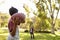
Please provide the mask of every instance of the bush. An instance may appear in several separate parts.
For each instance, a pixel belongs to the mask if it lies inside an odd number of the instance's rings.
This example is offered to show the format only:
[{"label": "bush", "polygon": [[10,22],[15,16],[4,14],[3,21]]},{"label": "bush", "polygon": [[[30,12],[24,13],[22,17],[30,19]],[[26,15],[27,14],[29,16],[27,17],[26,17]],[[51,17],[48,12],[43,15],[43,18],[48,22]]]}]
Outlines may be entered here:
[{"label": "bush", "polygon": [[52,33],[49,31],[36,31],[34,32],[41,33]]},{"label": "bush", "polygon": [[30,32],[27,30],[23,31],[26,32]]}]

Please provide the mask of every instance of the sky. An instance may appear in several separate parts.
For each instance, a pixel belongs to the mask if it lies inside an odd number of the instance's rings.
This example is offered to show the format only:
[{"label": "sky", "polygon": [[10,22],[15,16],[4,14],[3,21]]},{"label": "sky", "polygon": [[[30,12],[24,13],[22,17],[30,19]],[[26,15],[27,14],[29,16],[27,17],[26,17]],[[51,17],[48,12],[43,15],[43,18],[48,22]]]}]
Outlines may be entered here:
[{"label": "sky", "polygon": [[[13,6],[14,7],[18,9],[19,11],[18,12],[26,14],[25,9],[24,11],[23,5],[26,4],[32,9],[33,9],[32,11],[31,9],[30,16],[31,17],[33,17],[34,16],[32,12],[34,10],[36,11],[37,10],[33,2],[31,1],[33,0],[28,1],[30,0],[0,0],[0,12],[7,13],[9,13],[9,8]],[[60,18],[60,12],[59,10],[58,18]],[[56,15],[55,13],[54,15]],[[56,11],[55,10],[55,12],[56,12]],[[49,16],[49,15],[48,14],[48,16]]]},{"label": "sky", "polygon": [[[9,13],[9,8],[13,6],[14,7],[18,9],[18,12],[26,14],[25,9],[24,11],[23,5],[26,4],[31,8],[34,10],[36,10],[36,9],[32,1],[26,0],[0,0],[0,12],[7,13]],[[34,16],[32,12],[30,13],[30,17],[33,17]]]}]

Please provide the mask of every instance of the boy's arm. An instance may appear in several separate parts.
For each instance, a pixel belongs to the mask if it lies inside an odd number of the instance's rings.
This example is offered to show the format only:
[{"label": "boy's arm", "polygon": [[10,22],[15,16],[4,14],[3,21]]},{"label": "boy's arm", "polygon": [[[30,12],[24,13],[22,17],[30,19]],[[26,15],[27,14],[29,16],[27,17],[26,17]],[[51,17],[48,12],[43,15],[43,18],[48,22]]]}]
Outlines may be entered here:
[{"label": "boy's arm", "polygon": [[11,27],[10,30],[10,34],[13,36],[15,36],[16,30],[16,25],[12,22],[10,22],[8,26]]},{"label": "boy's arm", "polygon": [[12,31],[9,33],[13,36],[15,36],[16,30],[16,26],[14,24]]}]

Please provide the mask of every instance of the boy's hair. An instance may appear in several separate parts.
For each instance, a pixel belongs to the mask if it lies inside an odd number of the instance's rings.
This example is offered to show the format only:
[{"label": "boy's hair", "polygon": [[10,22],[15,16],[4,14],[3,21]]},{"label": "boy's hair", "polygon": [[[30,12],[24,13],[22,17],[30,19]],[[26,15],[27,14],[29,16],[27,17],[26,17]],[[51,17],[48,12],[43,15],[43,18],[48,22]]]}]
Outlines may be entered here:
[{"label": "boy's hair", "polygon": [[12,7],[9,9],[9,13],[12,17],[12,15],[18,12],[18,10],[16,8]]}]

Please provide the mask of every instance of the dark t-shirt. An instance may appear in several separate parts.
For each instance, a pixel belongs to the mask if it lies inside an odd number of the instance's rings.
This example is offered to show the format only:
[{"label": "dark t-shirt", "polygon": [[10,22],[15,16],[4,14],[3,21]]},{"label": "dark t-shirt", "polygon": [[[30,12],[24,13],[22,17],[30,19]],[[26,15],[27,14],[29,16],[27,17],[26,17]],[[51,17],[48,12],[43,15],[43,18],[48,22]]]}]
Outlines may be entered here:
[{"label": "dark t-shirt", "polygon": [[33,34],[33,28],[31,28],[30,31],[31,34]]}]

